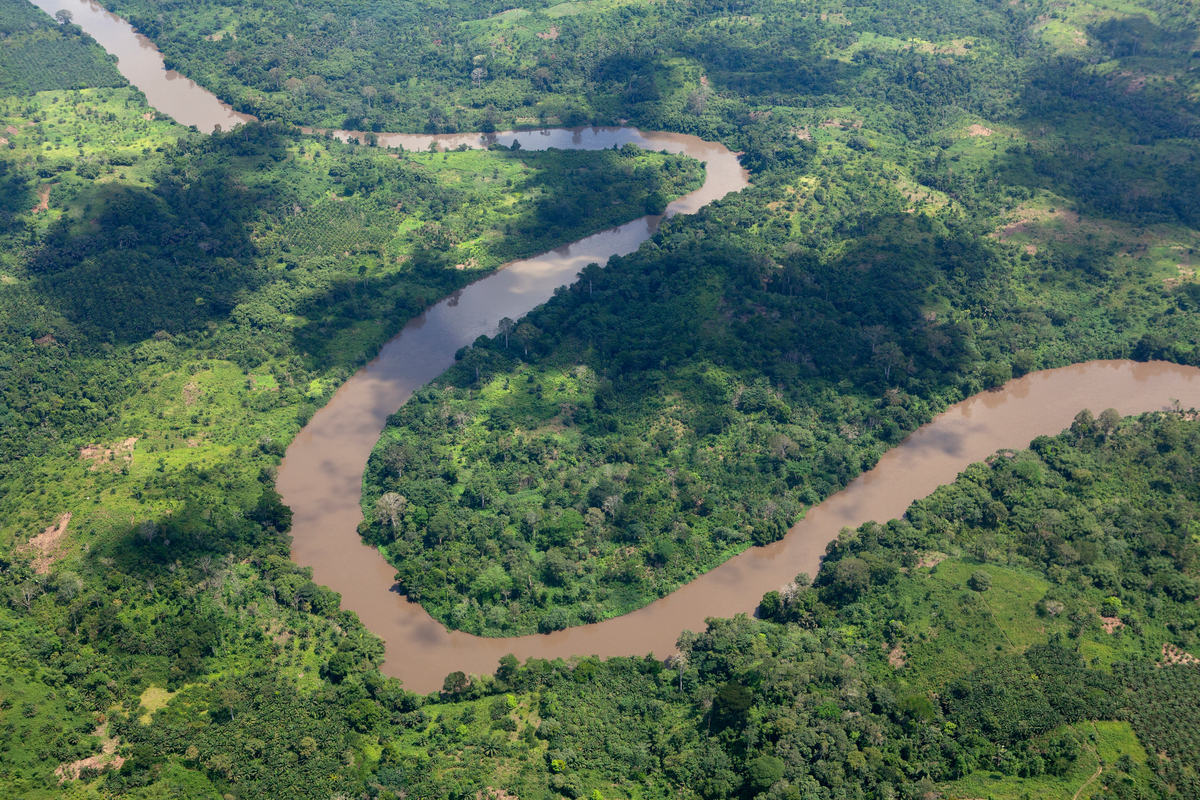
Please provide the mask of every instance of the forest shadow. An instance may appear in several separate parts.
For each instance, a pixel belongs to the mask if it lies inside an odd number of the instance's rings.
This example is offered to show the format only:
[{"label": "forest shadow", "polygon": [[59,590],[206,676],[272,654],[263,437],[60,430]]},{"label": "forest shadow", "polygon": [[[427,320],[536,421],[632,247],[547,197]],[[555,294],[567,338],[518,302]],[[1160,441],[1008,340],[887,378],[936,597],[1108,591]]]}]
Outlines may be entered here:
[{"label": "forest shadow", "polygon": [[820,95],[836,92],[841,82],[854,77],[861,71],[860,67],[814,54],[799,56],[789,55],[732,41],[718,41],[684,51],[704,65],[706,75],[715,88],[751,95],[760,95],[778,93]]},{"label": "forest shadow", "polygon": [[1016,123],[1031,141],[1042,139],[1049,130],[1057,133],[1064,142],[1069,138],[1071,146],[1010,148],[994,162],[998,178],[1006,184],[1050,190],[1077,203],[1079,212],[1148,224],[1163,223],[1200,227],[1200,170],[1194,133],[1200,123],[1200,108],[1159,91],[1131,91],[1126,82],[1091,73],[1083,62],[1060,58],[1032,72],[1022,102],[1030,111]]},{"label": "forest shadow", "polygon": [[133,343],[160,331],[179,335],[231,311],[236,293],[256,284],[255,251],[248,228],[253,203],[229,169],[218,167],[198,176],[187,185],[143,187],[91,184],[74,196],[67,211],[50,228],[28,263],[35,289],[53,302],[79,329],[95,340]]},{"label": "forest shadow", "polygon": [[1193,49],[1197,39],[1197,26],[1189,25],[1176,29],[1160,27],[1144,16],[1110,19],[1088,27],[1089,36],[1106,45],[1110,56],[1116,58],[1145,57],[1181,57]]}]

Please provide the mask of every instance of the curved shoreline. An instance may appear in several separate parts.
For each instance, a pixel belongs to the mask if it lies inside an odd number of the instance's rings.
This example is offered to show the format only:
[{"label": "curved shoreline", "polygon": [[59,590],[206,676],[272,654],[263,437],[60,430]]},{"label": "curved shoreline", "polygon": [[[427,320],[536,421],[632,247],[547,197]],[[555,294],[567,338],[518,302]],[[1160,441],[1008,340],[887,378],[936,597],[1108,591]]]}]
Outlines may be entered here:
[{"label": "curved shoreline", "polygon": [[[1200,406],[1200,369],[1162,362],[1096,361],[1032,374],[955,404],[886,453],[877,466],[810,511],[779,543],[745,551],[660,600],[623,616],[550,634],[507,638],[485,638],[446,629],[419,606],[396,594],[391,567],[375,549],[363,545],[356,531],[361,473],[376,433],[362,451],[358,470],[339,476],[320,452],[326,437],[364,425],[376,378],[365,368],[335,398],[292,443],[278,486],[295,513],[293,556],[297,563],[313,566],[317,580],[343,592],[343,607],[354,609],[367,627],[389,642],[383,672],[404,679],[406,687],[421,692],[435,691],[451,670],[489,674],[507,652],[524,658],[669,654],[681,630],[701,630],[707,617],[752,613],[763,593],[786,584],[800,571],[815,575],[827,544],[844,528],[901,516],[911,503],[950,481],[966,466],[1004,448],[1024,448],[1036,436],[1061,432],[1081,408],[1115,408],[1124,415],[1167,409],[1176,398],[1185,406]],[[354,517],[327,529],[312,516],[316,498],[305,493],[320,489],[296,478],[301,470],[310,475],[322,474],[352,497]],[[405,333],[389,344],[401,345]]]},{"label": "curved shoreline", "polygon": [[[555,288],[573,281],[577,272],[590,262],[605,263],[612,254],[629,255],[654,234],[662,217],[645,217],[532,258],[512,263],[446,298],[412,321],[382,348],[378,356],[348,380],[293,440],[280,467],[276,487],[293,511],[292,558],[297,564],[313,567],[315,580],[342,593],[342,608],[353,609],[368,628],[388,643],[383,673],[404,679],[407,687],[424,693],[439,688],[446,673],[459,669],[474,672],[491,671],[499,658],[515,647],[524,655],[530,639],[485,639],[448,631],[421,608],[395,593],[394,569],[377,550],[363,544],[357,532],[363,471],[388,417],[415,391],[453,364],[455,350],[493,332],[501,317],[520,318],[553,295]],[[669,204],[666,216],[694,212],[718,198],[749,185],[735,154],[722,146],[684,135],[641,132],[631,128],[587,128],[503,133],[502,139],[516,138],[524,149],[567,148],[606,149],[629,141],[650,149],[682,152],[707,163],[705,186]],[[379,143],[423,149],[435,137],[394,134]],[[436,136],[442,146],[481,146],[477,135]],[[569,655],[577,651],[574,643],[555,649],[553,655]],[[557,634],[532,639],[556,640]]]},{"label": "curved shoreline", "polygon": [[[763,592],[787,583],[799,571],[815,574],[826,544],[843,528],[900,516],[914,500],[951,481],[963,467],[1003,448],[1023,448],[1037,435],[1059,433],[1081,408],[1115,408],[1124,415],[1168,408],[1175,399],[1185,407],[1200,406],[1200,369],[1158,362],[1098,361],[1032,374],[956,404],[883,455],[878,465],[814,508],[777,543],[742,553],[660,600],[625,616],[549,634],[497,640],[448,631],[423,610],[395,593],[391,566],[357,535],[363,469],[385,421],[415,390],[452,364],[454,350],[490,330],[501,316],[518,318],[543,301],[587,263],[631,252],[656,231],[660,217],[645,217],[503,269],[446,298],[407,325],[370,364],[357,372],[295,438],[280,469],[278,488],[295,513],[293,559],[312,568],[317,580],[343,593],[343,607],[355,610],[367,627],[390,643],[384,673],[405,679],[410,690],[434,691],[448,671],[491,672],[501,656],[555,658],[576,654],[613,656],[671,653],[680,630],[702,628],[706,617],[752,612]],[[159,109],[203,131],[254,119],[237,113],[201,87],[165,67],[155,46],[125,21],[89,0],[34,0],[44,11],[71,10],[85,30],[120,60],[119,69]],[[629,127],[448,135],[377,134],[381,145],[425,149],[434,140],[444,149],[517,139],[527,149],[609,147],[627,142],[686,153],[708,163],[705,187],[671,204],[667,214],[694,212],[716,198],[747,185],[744,171],[726,148],[691,137],[641,132]],[[362,133],[337,132],[342,138]]]}]

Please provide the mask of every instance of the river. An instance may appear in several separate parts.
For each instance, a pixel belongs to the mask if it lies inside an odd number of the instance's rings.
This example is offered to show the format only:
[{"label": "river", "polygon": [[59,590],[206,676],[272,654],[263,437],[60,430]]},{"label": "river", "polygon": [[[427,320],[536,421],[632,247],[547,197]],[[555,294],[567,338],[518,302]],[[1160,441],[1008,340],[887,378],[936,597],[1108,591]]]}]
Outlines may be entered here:
[{"label": "river", "polygon": [[[292,556],[298,564],[313,567],[315,580],[342,593],[344,608],[354,610],[366,626],[388,642],[384,673],[402,678],[409,689],[425,693],[437,689],[449,671],[492,672],[503,655],[550,658],[578,655],[668,655],[682,629],[701,630],[707,617],[751,613],[764,592],[783,586],[801,571],[815,576],[827,542],[843,527],[898,517],[914,500],[951,481],[965,466],[1000,449],[1025,447],[1037,435],[1058,433],[1086,406],[1097,412],[1110,406],[1125,414],[1166,409],[1176,400],[1185,407],[1200,407],[1200,369],[1158,362],[1100,361],[1031,374],[953,406],[884,455],[876,467],[809,512],[779,543],[746,551],[667,597],[623,617],[551,634],[492,640],[449,631],[395,591],[392,569],[374,548],[364,546],[356,533],[363,470],[386,420],[410,395],[452,363],[454,350],[493,330],[501,317],[518,318],[547,299],[585,264],[632,252],[656,231],[660,217],[646,217],[506,268],[450,296],[411,322],[335,394],[293,441],[279,470],[278,489],[294,511]],[[119,69],[158,109],[205,132],[247,121],[198,85],[166,69],[155,47],[120,18],[85,0],[34,0],[49,14],[66,7],[89,34],[120,59]],[[746,174],[726,147],[687,136],[641,132],[628,127],[505,133],[492,136],[378,134],[381,145],[425,149],[434,138],[444,148],[518,139],[526,149],[609,147],[630,141],[651,149],[685,153],[708,163],[705,187],[671,204],[667,214],[688,213],[748,184]]]}]

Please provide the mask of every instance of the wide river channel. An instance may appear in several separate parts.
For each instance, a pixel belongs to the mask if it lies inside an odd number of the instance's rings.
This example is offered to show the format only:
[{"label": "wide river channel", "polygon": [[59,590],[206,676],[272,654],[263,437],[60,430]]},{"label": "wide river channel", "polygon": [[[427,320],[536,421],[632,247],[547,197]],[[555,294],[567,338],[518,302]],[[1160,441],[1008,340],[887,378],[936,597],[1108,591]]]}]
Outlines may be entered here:
[{"label": "wide river channel", "polygon": [[[958,471],[1000,449],[1025,447],[1035,436],[1060,432],[1083,407],[1097,412],[1112,406],[1124,415],[1166,409],[1176,400],[1185,408],[1200,407],[1200,369],[1158,362],[1100,361],[1031,374],[953,406],[884,455],[876,467],[809,512],[779,543],[746,551],[667,597],[623,617],[549,634],[493,640],[450,631],[395,591],[392,569],[375,549],[364,546],[357,535],[361,482],[366,462],[387,418],[418,388],[448,368],[457,349],[494,330],[501,317],[518,318],[549,298],[589,262],[604,263],[610,255],[631,253],[655,232],[661,218],[646,217],[528,260],[516,262],[445,299],[411,322],[335,394],[293,441],[279,470],[278,489],[294,511],[292,556],[298,564],[313,567],[315,580],[342,593],[344,607],[355,611],[366,626],[388,642],[384,673],[401,678],[409,690],[435,691],[449,671],[491,672],[507,652],[519,658],[671,654],[680,631],[703,629],[705,617],[751,613],[764,592],[784,585],[800,571],[815,575],[826,545],[844,527],[901,516],[912,501],[955,479]],[[155,106],[181,123],[209,132],[248,120],[185,77],[165,69],[157,49],[123,20],[88,0],[33,0],[50,14],[62,9],[119,60],[119,69]],[[671,204],[667,215],[691,212],[747,184],[747,175],[727,148],[692,137],[622,128],[529,131],[491,136],[379,134],[379,144],[423,150],[435,139],[446,148],[519,140],[524,148],[606,148],[629,141],[650,149],[684,153],[707,163],[707,181],[701,189]]]}]

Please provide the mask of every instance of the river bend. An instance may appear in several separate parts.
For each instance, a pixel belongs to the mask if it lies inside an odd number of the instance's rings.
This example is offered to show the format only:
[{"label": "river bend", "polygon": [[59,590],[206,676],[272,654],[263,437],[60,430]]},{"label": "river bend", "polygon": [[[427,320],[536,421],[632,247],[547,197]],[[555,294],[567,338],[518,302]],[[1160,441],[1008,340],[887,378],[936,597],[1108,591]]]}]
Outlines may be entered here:
[{"label": "river bend", "polygon": [[[425,693],[437,689],[448,671],[492,672],[501,656],[554,658],[574,655],[668,655],[682,629],[702,630],[705,618],[752,612],[764,592],[784,585],[799,572],[816,573],[825,546],[843,527],[898,517],[912,501],[955,479],[958,471],[1000,449],[1025,447],[1035,436],[1060,432],[1081,408],[1115,408],[1124,415],[1166,409],[1176,400],[1185,407],[1200,407],[1200,369],[1158,362],[1100,361],[1031,374],[952,406],[883,456],[877,466],[809,512],[782,540],[764,548],[752,548],[655,603],[623,617],[545,635],[493,640],[450,631],[395,592],[392,566],[357,537],[362,474],[386,420],[414,391],[449,367],[456,349],[493,330],[501,317],[518,318],[546,300],[588,263],[631,252],[654,233],[661,218],[647,217],[507,267],[452,295],[410,322],[318,412],[292,443],[280,468],[278,489],[294,511],[292,556],[298,564],[313,567],[316,580],[342,593],[343,607],[354,610],[366,626],[388,642],[384,673],[402,678],[409,689]],[[78,24],[119,60],[118,69],[148,97],[151,106],[207,133],[254,118],[236,112],[193,82],[165,68],[156,47],[121,19],[90,0],[33,0],[48,13],[69,9]],[[670,205],[667,215],[692,212],[748,183],[735,155],[722,146],[683,135],[641,132],[627,127],[529,131],[482,137],[476,134],[437,136],[378,134],[380,145],[424,149],[435,139],[443,149],[517,139],[525,149],[609,147],[629,142],[648,148],[686,154],[708,163],[704,187]]]}]

